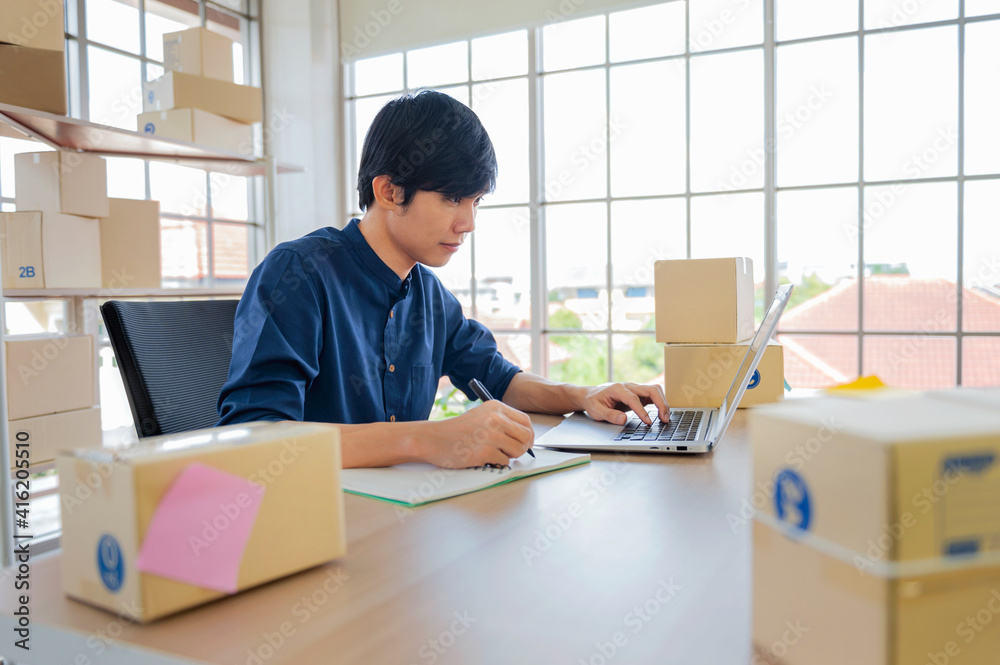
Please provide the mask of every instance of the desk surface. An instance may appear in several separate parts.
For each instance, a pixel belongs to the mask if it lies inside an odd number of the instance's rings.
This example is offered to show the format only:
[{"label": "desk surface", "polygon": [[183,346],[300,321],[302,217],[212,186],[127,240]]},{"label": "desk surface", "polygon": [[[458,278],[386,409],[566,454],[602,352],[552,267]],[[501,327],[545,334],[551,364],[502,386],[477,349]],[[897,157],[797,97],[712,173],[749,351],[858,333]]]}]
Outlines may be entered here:
[{"label": "desk surface", "polygon": [[[352,494],[346,497],[348,555],[337,561],[147,625],[136,625],[62,596],[58,551],[32,560],[32,648],[29,659],[13,651],[10,626],[15,596],[10,575],[1,583],[0,624],[5,626],[0,654],[29,663],[205,663],[230,665],[442,663],[483,664],[671,663],[724,665],[750,663],[750,524],[730,524],[751,489],[750,456],[742,411],[716,452],[708,456],[638,456],[594,455],[591,463],[410,510]],[[535,416],[537,432],[548,428],[557,418]],[[135,647],[158,652],[136,659]]]}]

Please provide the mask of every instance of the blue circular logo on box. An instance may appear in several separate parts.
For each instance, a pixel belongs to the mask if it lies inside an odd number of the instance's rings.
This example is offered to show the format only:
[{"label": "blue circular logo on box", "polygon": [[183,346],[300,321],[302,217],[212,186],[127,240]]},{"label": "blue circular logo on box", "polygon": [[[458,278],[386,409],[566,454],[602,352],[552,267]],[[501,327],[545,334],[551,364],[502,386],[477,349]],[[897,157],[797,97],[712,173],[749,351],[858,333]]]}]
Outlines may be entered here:
[{"label": "blue circular logo on box", "polygon": [[119,544],[113,536],[106,534],[100,538],[97,548],[97,563],[102,583],[112,592],[117,592],[124,583],[124,563],[122,554]]},{"label": "blue circular logo on box", "polygon": [[148,134],[154,134],[155,132],[155,125],[152,123],[147,123],[144,127],[144,132]]},{"label": "blue circular logo on box", "polygon": [[775,482],[774,497],[776,513],[780,520],[792,526],[802,530],[808,530],[811,520],[811,508],[810,495],[805,482],[799,474],[790,469],[784,469],[778,475]]},{"label": "blue circular logo on box", "polygon": [[761,376],[759,370],[755,370],[750,381],[747,386],[747,389],[752,389],[758,386],[761,380]]}]

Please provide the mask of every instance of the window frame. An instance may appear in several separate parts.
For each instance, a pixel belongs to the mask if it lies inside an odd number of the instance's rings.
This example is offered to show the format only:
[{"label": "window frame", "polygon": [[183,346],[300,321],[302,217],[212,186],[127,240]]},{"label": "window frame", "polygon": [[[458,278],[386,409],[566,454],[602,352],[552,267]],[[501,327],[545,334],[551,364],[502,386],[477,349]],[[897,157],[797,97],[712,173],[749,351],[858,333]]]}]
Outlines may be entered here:
[{"label": "window frame", "polygon": [[[777,41],[775,30],[775,0],[763,0],[763,42],[739,47],[692,49],[689,0],[672,0],[684,3],[685,27],[685,53],[624,62],[610,61],[610,16],[614,11],[598,12],[605,17],[605,63],[548,72],[542,69],[541,55],[544,24],[527,29],[528,44],[530,200],[526,204],[530,212],[531,236],[531,312],[532,366],[538,374],[548,375],[547,348],[550,335],[604,335],[607,342],[607,382],[615,375],[613,339],[620,335],[653,335],[650,331],[615,330],[610,315],[604,329],[570,330],[550,328],[547,319],[547,256],[545,250],[545,212],[548,206],[575,203],[606,203],[608,242],[606,287],[609,313],[612,307],[611,203],[619,201],[683,198],[686,204],[687,257],[691,257],[691,201],[698,196],[716,196],[723,191],[691,192],[691,58],[761,49],[764,61],[764,186],[724,192],[764,194],[764,293],[774,293],[781,277],[777,241],[777,197],[779,192],[845,188],[855,188],[858,202],[857,273],[851,277],[858,282],[858,325],[856,330],[797,329],[778,332],[792,336],[823,336],[857,340],[856,374],[865,372],[865,338],[898,337],[910,339],[947,338],[955,339],[955,386],[963,384],[963,350],[965,338],[1000,338],[1000,331],[966,331],[962,313],[965,284],[965,181],[1000,181],[1000,173],[965,175],[965,25],[999,20],[1000,13],[966,16],[961,2],[957,17],[902,25],[865,28],[864,0],[858,1],[858,27],[854,30]],[[604,68],[606,85],[610,85],[610,69],[620,65],[683,59],[685,67],[685,127],[688,149],[686,153],[686,185],[684,194],[611,197],[611,151],[605,151],[608,183],[605,197],[550,202],[544,201],[543,80],[548,75]],[[864,86],[865,38],[873,35],[931,29],[943,26],[958,26],[958,85],[957,89],[958,159],[956,175],[888,180],[865,179],[865,105]],[[864,315],[866,266],[864,253],[866,188],[900,184],[922,184],[935,182],[955,182],[957,189],[957,217],[956,328],[952,331],[867,330]],[[858,179],[846,182],[777,186],[775,149],[778,123],[776,104],[776,54],[780,46],[821,42],[855,36],[858,50]],[[344,63],[345,142],[351,148],[342,158],[347,192],[354,192],[353,175],[356,129],[352,103],[358,99],[407,93],[406,50],[401,51],[404,89],[359,96],[353,94],[353,62]],[[465,87],[489,80],[472,78],[471,37],[467,38],[470,65]],[[476,266],[472,255],[473,315],[478,311],[475,292]],[[527,332],[495,328],[497,335]],[[359,216],[357,209],[348,209],[348,216]],[[496,207],[523,207],[525,202]],[[610,94],[606,90],[605,99],[610,107]],[[493,208],[486,200],[481,209]],[[495,79],[525,78],[520,76]]]}]

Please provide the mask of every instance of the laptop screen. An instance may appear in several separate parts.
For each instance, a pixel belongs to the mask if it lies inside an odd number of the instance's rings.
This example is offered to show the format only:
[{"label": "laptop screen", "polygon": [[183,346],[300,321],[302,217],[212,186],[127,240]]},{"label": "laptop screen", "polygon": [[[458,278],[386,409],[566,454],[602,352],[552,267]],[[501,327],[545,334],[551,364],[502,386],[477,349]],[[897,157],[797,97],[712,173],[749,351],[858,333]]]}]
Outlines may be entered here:
[{"label": "laptop screen", "polygon": [[783,285],[778,288],[761,324],[752,340],[727,394],[720,407],[719,413],[722,426],[719,433],[724,431],[732,415],[730,411],[734,412],[748,385],[748,378],[756,368],[763,354],[763,349],[768,343],[776,327],[779,318],[786,304],[792,289],[792,285]]}]

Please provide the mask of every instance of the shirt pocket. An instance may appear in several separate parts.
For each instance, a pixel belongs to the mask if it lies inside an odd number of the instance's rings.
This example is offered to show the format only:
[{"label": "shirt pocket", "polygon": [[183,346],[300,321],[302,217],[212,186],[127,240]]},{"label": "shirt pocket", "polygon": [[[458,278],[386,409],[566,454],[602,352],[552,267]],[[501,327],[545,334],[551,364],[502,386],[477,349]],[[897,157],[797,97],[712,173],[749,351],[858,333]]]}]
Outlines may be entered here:
[{"label": "shirt pocket", "polygon": [[436,375],[433,365],[428,364],[412,365],[411,371],[410,402],[410,420],[426,420],[431,412],[436,395],[440,376]]}]

